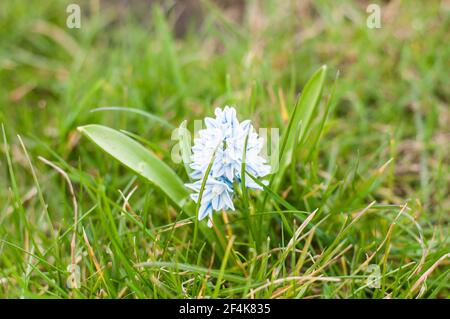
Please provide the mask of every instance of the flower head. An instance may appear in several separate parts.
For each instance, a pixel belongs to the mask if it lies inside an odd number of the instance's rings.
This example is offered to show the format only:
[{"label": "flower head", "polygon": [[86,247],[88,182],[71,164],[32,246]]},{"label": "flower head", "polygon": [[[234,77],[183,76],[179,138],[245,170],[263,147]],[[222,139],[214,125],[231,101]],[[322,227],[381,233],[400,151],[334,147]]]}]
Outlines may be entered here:
[{"label": "flower head", "polygon": [[[192,159],[190,166],[193,170],[191,177],[198,181],[185,185],[195,191],[191,196],[194,201],[198,202],[202,183],[209,166],[212,163],[202,195],[198,217],[199,221],[209,215],[208,225],[211,226],[212,215],[213,211],[217,211],[230,209],[235,210],[232,201],[234,182],[240,185],[242,181],[241,174],[243,160],[245,155],[245,171],[256,177],[263,177],[270,173],[270,166],[266,164],[266,160],[260,154],[264,144],[264,140],[258,136],[249,120],[239,122],[236,115],[236,110],[232,107],[226,106],[223,110],[218,107],[215,111],[215,118],[205,117],[206,128],[199,131],[198,137],[194,139]],[[245,181],[245,186],[249,188],[260,189],[262,188],[246,174]]]}]

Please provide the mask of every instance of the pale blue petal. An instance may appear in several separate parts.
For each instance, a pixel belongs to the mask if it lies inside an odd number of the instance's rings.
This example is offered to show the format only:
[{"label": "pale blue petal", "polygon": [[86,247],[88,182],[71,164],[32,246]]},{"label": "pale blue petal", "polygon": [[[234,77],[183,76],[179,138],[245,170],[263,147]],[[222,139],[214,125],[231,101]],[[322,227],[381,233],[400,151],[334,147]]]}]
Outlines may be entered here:
[{"label": "pale blue petal", "polygon": [[199,211],[198,218],[199,221],[205,218],[210,212],[212,208],[210,203],[204,203],[206,204],[201,204],[200,207]]}]

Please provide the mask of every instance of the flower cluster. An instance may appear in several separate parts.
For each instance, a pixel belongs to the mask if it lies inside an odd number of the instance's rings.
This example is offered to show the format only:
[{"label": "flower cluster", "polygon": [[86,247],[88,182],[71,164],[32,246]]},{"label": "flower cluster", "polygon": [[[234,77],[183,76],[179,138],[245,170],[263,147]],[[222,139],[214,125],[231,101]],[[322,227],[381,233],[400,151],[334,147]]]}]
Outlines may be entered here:
[{"label": "flower cluster", "polygon": [[[263,177],[270,173],[270,166],[266,164],[266,160],[259,155],[263,147],[264,141],[255,131],[249,120],[239,122],[236,116],[236,109],[226,106],[223,110],[218,107],[215,111],[215,118],[205,117],[206,129],[199,130],[199,136],[194,139],[194,145],[192,149],[192,161],[190,166],[193,170],[191,177],[197,181],[185,185],[196,192],[190,195],[194,201],[198,203],[202,183],[209,166],[211,165],[202,195],[198,217],[200,221],[209,215],[208,226],[212,227],[212,217],[213,211],[228,210],[234,210],[233,200],[234,184],[241,185],[242,180],[241,175],[243,159],[245,155],[245,171],[255,177]],[[262,189],[246,173],[244,186],[255,189]],[[246,149],[244,154],[245,144]]]}]

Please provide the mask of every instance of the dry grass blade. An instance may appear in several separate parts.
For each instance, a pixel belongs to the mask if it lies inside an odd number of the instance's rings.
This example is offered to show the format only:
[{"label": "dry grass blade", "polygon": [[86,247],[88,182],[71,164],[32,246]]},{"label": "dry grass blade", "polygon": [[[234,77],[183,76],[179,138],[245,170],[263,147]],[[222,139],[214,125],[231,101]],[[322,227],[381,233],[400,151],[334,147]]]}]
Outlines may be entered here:
[{"label": "dry grass blade", "polygon": [[447,253],[439,258],[428,270],[424,272],[422,276],[417,280],[410,290],[411,291],[407,294],[410,295],[429,277],[429,276],[446,258],[450,258],[450,253]]},{"label": "dry grass blade", "polygon": [[319,277],[311,276],[289,276],[291,277],[282,278],[271,281],[268,281],[267,283],[260,286],[256,288],[251,290],[251,291],[247,296],[247,297],[251,297],[253,295],[257,292],[272,286],[291,281],[295,281],[299,284],[306,281],[310,281],[315,282],[313,281],[335,282],[339,282],[342,280],[339,278],[333,277],[329,277],[317,276]]},{"label": "dry grass blade", "polygon": [[[75,275],[76,256],[75,252],[76,248],[77,229],[78,221],[78,204],[72,183],[68,175],[65,171],[55,164],[46,159],[39,155],[38,159],[47,165],[51,167],[60,174],[66,181],[68,185],[70,194],[71,195],[74,212],[74,227],[73,225],[74,230],[72,235],[71,244],[71,274],[73,279]],[[73,283],[77,284],[74,279]]]}]

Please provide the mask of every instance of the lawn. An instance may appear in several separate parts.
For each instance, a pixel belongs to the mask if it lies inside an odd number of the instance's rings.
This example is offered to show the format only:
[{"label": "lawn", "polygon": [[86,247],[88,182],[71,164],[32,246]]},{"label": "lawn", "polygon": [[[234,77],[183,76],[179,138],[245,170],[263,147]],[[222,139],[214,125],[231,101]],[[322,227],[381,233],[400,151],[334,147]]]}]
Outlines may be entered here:
[{"label": "lawn", "polygon": [[[0,3],[0,217],[0,298],[450,298],[450,274],[450,128],[450,8],[447,1],[376,1],[381,9],[381,28],[369,28],[366,22],[368,1],[225,1],[172,1],[77,1],[81,9],[81,28],[68,28],[66,7],[74,1],[4,1]],[[228,105],[236,107],[238,120],[250,119],[255,128],[279,128],[280,168],[264,179],[269,183],[259,191],[236,186],[233,210],[215,212],[212,228],[196,218],[199,210],[182,184],[191,182],[186,167],[172,156],[180,148],[173,129],[185,125],[192,134],[195,122]],[[133,155],[149,165],[141,170]]]}]

